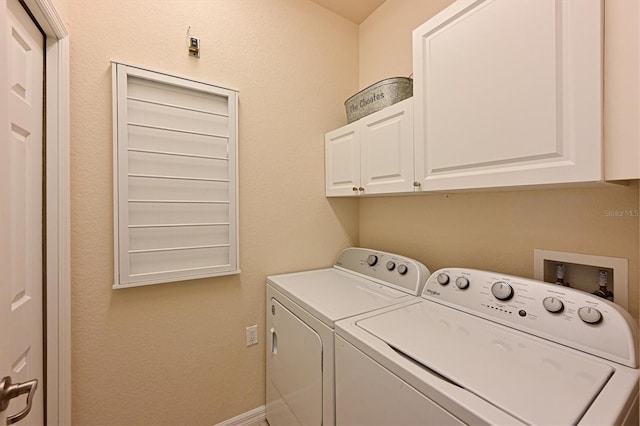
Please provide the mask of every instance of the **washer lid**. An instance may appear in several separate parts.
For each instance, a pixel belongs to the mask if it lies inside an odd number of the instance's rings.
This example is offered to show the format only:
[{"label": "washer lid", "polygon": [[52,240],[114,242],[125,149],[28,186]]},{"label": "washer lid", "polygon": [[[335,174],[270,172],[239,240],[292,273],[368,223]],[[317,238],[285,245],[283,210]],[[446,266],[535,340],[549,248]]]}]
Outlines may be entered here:
[{"label": "washer lid", "polygon": [[267,282],[330,327],[334,328],[335,321],[362,313],[363,313],[415,298],[406,293],[334,268],[279,275],[267,277]]},{"label": "washer lid", "polygon": [[576,424],[614,372],[613,368],[604,362],[598,362],[564,347],[429,301],[418,303],[358,321],[357,325],[385,342],[423,367],[431,370],[522,421],[531,424]]}]

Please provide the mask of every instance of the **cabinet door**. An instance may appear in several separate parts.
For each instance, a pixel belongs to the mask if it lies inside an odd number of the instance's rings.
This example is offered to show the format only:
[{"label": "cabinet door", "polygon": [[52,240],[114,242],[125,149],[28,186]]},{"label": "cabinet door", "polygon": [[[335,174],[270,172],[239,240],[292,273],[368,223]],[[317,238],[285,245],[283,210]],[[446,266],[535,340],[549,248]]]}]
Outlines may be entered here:
[{"label": "cabinet door", "polygon": [[413,99],[409,98],[386,108],[360,120],[361,142],[361,180],[364,190],[364,194],[373,194],[397,192],[413,192],[414,171],[413,150]]},{"label": "cabinet door", "polygon": [[416,158],[416,176],[423,190],[439,190],[577,182],[601,180],[602,86],[602,5],[600,0],[459,0],[413,31]]},{"label": "cabinet door", "polygon": [[604,168],[606,180],[617,180],[640,179],[640,110],[640,3],[636,0],[624,0],[605,2],[605,49],[606,55],[604,69],[604,120],[606,124],[604,130]]},{"label": "cabinet door", "polygon": [[360,184],[360,134],[357,121],[325,134],[325,162],[326,196],[339,196],[358,195]]}]

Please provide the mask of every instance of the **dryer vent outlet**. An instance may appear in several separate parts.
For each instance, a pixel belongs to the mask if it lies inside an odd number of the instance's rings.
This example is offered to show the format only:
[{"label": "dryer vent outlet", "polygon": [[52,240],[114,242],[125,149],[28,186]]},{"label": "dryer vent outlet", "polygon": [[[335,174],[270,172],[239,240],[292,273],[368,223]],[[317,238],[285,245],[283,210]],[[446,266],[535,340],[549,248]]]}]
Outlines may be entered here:
[{"label": "dryer vent outlet", "polygon": [[246,345],[249,346],[254,345],[258,343],[258,334],[257,325],[251,325],[253,326],[246,327]]}]

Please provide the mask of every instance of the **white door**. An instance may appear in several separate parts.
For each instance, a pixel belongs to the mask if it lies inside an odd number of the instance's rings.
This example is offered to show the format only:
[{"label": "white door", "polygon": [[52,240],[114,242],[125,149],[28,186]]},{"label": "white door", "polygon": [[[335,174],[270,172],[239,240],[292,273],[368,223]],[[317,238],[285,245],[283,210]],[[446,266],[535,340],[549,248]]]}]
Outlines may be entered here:
[{"label": "white door", "polygon": [[416,161],[416,178],[421,184],[421,190],[440,190],[595,181],[601,180],[602,30],[601,0],[470,0],[456,2],[413,31]]},{"label": "white door", "polygon": [[[38,381],[30,413],[19,425],[40,425],[44,423],[43,360],[43,261],[42,257],[43,187],[43,72],[44,38],[17,0],[0,0],[0,51],[3,57],[0,75],[2,94],[0,98],[0,114],[3,124],[0,144],[0,328],[3,341],[0,347],[0,379],[9,375],[14,384],[28,382],[34,378]],[[18,397],[11,400],[7,409],[0,413],[0,424],[5,424],[8,418],[22,412],[27,405],[29,386],[21,386]]]},{"label": "white door", "polygon": [[361,134],[360,138],[361,158],[361,183],[364,188],[364,194],[373,194],[407,192],[414,192],[413,117],[413,98],[409,98],[361,119],[360,124]]},{"label": "white door", "polygon": [[361,187],[360,182],[360,140],[359,123],[355,122],[330,132],[325,135],[325,162],[326,184],[326,196],[342,196],[359,195]]}]

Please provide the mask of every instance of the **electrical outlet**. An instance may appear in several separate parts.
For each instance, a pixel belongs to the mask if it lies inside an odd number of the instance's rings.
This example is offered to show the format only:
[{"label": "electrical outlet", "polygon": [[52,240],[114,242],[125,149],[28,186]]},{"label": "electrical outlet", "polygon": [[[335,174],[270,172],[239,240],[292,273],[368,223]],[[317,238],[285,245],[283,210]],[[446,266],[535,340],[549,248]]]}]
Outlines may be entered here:
[{"label": "electrical outlet", "polygon": [[249,346],[254,345],[258,343],[258,334],[257,325],[253,325],[249,327],[246,327],[246,345]]}]

